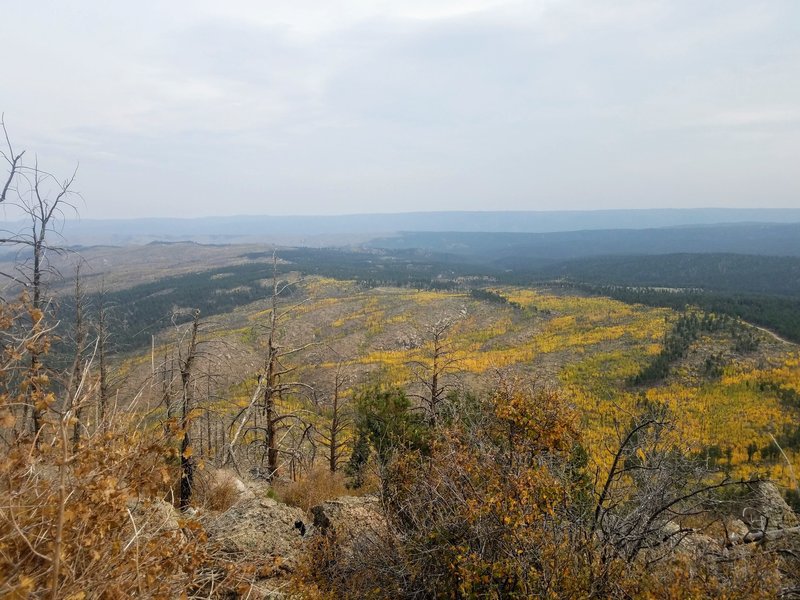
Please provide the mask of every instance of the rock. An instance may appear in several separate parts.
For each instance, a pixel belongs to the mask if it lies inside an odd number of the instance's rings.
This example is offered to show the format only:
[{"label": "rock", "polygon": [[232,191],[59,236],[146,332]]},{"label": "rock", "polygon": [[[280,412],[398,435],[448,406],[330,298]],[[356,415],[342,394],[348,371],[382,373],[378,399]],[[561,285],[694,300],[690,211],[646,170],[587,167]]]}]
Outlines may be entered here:
[{"label": "rock", "polygon": [[180,530],[179,520],[181,516],[179,511],[170,503],[160,499],[151,499],[145,500],[133,498],[126,503],[137,530],[152,535],[166,531]]},{"label": "rock", "polygon": [[745,542],[750,531],[750,529],[745,522],[738,519],[730,519],[725,525],[725,529],[727,532],[727,537],[725,541],[725,546],[733,546]]},{"label": "rock", "polygon": [[687,553],[697,560],[712,556],[718,556],[724,554],[723,547],[719,541],[707,535],[698,533],[689,533],[681,541],[679,545],[679,550]]},{"label": "rock", "polygon": [[738,519],[733,519],[726,524],[726,527],[729,538],[732,543],[736,543],[745,538],[751,529],[742,521]]},{"label": "rock", "polygon": [[676,535],[680,532],[681,528],[678,524],[673,521],[667,521],[661,528],[661,533],[663,538],[668,538]]},{"label": "rock", "polygon": [[761,521],[763,517],[767,530],[788,528],[800,525],[800,518],[785,501],[777,485],[768,481],[760,481],[755,483],[755,500],[752,508],[756,511],[755,515],[745,515],[750,521],[751,528],[762,529]]},{"label": "rock", "polygon": [[[371,537],[386,531],[377,497],[341,497],[313,508],[313,523],[301,509],[283,504],[269,498],[244,498],[222,513],[207,513],[202,520],[210,539],[219,543],[223,551],[234,560],[253,563],[258,567],[254,590],[258,597],[280,597],[287,583],[286,576],[294,572],[308,544],[312,544],[322,536],[335,536],[337,553],[343,560],[361,557],[366,544],[375,539]],[[306,530],[305,536],[300,534],[304,526]]]},{"label": "rock", "polygon": [[383,522],[377,497],[373,496],[358,497],[354,496],[344,496],[327,501],[320,505],[313,507],[311,511],[314,518],[314,526],[322,530],[332,527],[341,531],[353,529],[361,529],[365,525],[373,524],[378,521]]},{"label": "rock", "polygon": [[311,509],[314,531],[318,535],[322,535],[335,537],[338,549],[345,555],[353,556],[357,548],[362,549],[371,545],[379,543],[381,538],[386,536],[387,532],[386,521],[382,514],[378,498],[374,496],[355,497],[351,496],[345,496],[325,502]]},{"label": "rock", "polygon": [[283,504],[268,498],[249,498],[241,501],[222,513],[208,518],[205,524],[207,532],[211,538],[221,543],[225,551],[247,560],[262,562],[273,559],[279,570],[287,572],[293,570],[302,549],[304,539],[295,527],[295,521],[308,519],[301,509]]}]

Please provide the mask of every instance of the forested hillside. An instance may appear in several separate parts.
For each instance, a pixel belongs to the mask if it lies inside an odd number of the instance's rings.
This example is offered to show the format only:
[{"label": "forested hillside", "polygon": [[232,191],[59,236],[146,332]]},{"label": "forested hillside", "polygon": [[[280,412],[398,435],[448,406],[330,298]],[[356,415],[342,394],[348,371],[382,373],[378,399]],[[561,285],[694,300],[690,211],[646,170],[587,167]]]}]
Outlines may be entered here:
[{"label": "forested hillside", "polygon": [[578,282],[634,287],[693,289],[716,292],[743,293],[800,297],[800,258],[785,256],[765,256],[741,254],[688,254],[682,253],[650,256],[609,256],[578,259],[552,265],[534,271],[534,276],[546,279],[565,279]]},{"label": "forested hillside", "polygon": [[543,233],[494,233],[478,230],[471,232],[406,232],[395,236],[372,240],[367,246],[388,249],[414,249],[467,256],[477,263],[488,263],[512,269],[539,267],[553,262],[577,258],[613,255],[650,255],[684,253],[730,253],[781,256],[800,256],[800,223],[721,223],[714,225],[630,229],[610,228],[602,230],[567,231]]},{"label": "forested hillside", "polygon": [[[163,245],[165,253],[180,253],[188,262],[193,252],[220,263],[215,269],[199,270],[174,269],[176,274],[153,279],[148,265],[152,263],[152,252],[160,246],[149,246],[140,264],[128,257],[129,264],[110,267],[91,267],[101,261],[92,258],[83,273],[91,302],[97,303],[101,296],[99,289],[109,286],[101,295],[108,306],[116,307],[109,325],[115,333],[114,342],[121,351],[149,344],[150,336],[168,323],[177,309],[177,322],[185,322],[189,313],[178,309],[199,308],[204,315],[224,313],[263,298],[273,273],[283,278],[292,273],[323,276],[356,281],[364,288],[386,285],[425,290],[438,289],[468,291],[491,283],[523,285],[541,284],[578,289],[626,301],[682,310],[693,306],[753,322],[794,341],[800,341],[800,258],[746,255],[690,254],[584,258],[541,268],[501,269],[462,257],[412,250],[398,251],[290,248],[280,249],[276,266],[272,266],[273,251],[252,249],[236,252],[236,246]],[[61,315],[65,321],[71,320],[74,311],[68,290],[69,284],[65,279]],[[104,260],[113,263],[128,252],[123,249],[103,249],[97,253]],[[61,270],[74,268],[65,263]]]},{"label": "forested hillside", "polygon": [[[419,595],[460,588],[466,594],[538,594],[549,585],[562,596],[583,597],[591,588],[612,596],[658,593],[680,580],[702,595],[769,595],[787,583],[778,575],[785,567],[750,550],[759,531],[736,534],[738,559],[721,571],[703,550],[687,571],[683,540],[718,539],[720,527],[741,527],[726,506],[760,506],[758,482],[768,478],[793,490],[793,470],[800,466],[798,382],[800,359],[795,347],[724,312],[682,305],[670,309],[611,299],[611,289],[505,285],[502,276],[427,254],[284,249],[278,252],[248,250],[213,271],[183,273],[137,285],[81,294],[64,284],[52,348],[49,329],[28,329],[26,300],[8,306],[6,351],[15,370],[5,372],[6,405],[4,439],[31,454],[43,468],[59,455],[65,479],[31,476],[24,459],[9,465],[13,484],[35,508],[23,522],[38,533],[32,550],[46,557],[46,545],[55,543],[89,565],[100,559],[110,566],[104,577],[124,589],[132,575],[129,551],[84,557],[83,540],[128,536],[133,489],[150,490],[132,518],[147,544],[138,559],[169,570],[171,577],[158,579],[155,570],[138,570],[153,589],[242,592],[288,585],[300,596]],[[246,510],[268,529],[278,527],[283,509],[304,529],[310,521],[302,511],[341,494],[378,495],[380,511],[392,526],[372,540],[368,556],[327,534],[313,533],[306,547],[275,546],[267,562],[231,538],[214,520]],[[39,562],[8,520],[4,535],[15,548],[12,560],[23,567],[13,589],[45,589],[54,570]],[[165,511],[164,498],[178,507],[183,530],[212,532],[212,544],[152,529],[151,510]],[[89,570],[59,572],[59,590],[102,585]],[[238,500],[232,476],[279,501],[274,505]],[[50,505],[63,510],[63,520],[41,517]],[[17,383],[43,396],[32,405]],[[87,528],[71,514],[90,515],[97,527]],[[293,561],[288,571],[275,569],[282,556]],[[110,500],[95,500],[98,489],[112,490]],[[624,473],[641,468],[642,476],[629,481]],[[794,521],[772,522],[782,532]],[[355,528],[353,540],[373,534]],[[95,466],[102,459],[117,476]],[[22,352],[14,355],[13,339],[20,339]],[[236,551],[221,553],[213,540]],[[71,481],[72,496],[58,481]],[[765,587],[763,572],[776,574]]]},{"label": "forested hillside", "polygon": [[[465,596],[660,597],[675,588],[698,597],[772,597],[794,587],[798,494],[795,472],[800,465],[800,354],[792,340],[799,340],[796,258],[730,254],[690,254],[583,258],[536,268],[503,268],[496,260],[418,249],[286,248],[154,244],[138,248],[86,248],[53,256],[49,266],[71,276],[36,287],[35,247],[6,257],[29,286],[8,285],[3,309],[2,438],[9,450],[3,494],[27,507],[0,518],[6,591],[74,595],[89,587],[110,594],[143,590],[166,597],[259,597],[286,589],[298,597],[432,597],[458,593]],[[210,268],[196,269],[195,256]]]}]

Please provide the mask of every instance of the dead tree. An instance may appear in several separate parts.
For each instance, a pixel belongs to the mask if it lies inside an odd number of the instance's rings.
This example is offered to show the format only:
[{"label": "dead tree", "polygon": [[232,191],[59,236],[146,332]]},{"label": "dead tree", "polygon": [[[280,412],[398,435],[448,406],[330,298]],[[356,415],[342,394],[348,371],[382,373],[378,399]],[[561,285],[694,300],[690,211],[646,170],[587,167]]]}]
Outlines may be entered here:
[{"label": "dead tree", "polygon": [[0,126],[2,126],[4,136],[6,144],[6,150],[0,151],[0,154],[8,164],[8,173],[0,193],[0,204],[6,201],[9,192],[15,179],[18,174],[22,164],[22,158],[26,151],[15,152],[10,139],[8,133],[4,120],[4,115],[0,115]]},{"label": "dead tree", "polygon": [[[52,252],[63,253],[63,249],[50,243],[52,235],[56,233],[65,208],[75,209],[73,201],[78,194],[72,189],[77,172],[77,166],[71,176],[62,180],[39,168],[37,158],[31,167],[23,162],[24,152],[17,152],[13,149],[4,121],[2,126],[7,148],[2,154],[8,165],[8,170],[2,190],[1,202],[29,219],[29,226],[19,231],[5,231],[1,233],[0,244],[27,250],[28,254],[23,262],[18,265],[16,275],[4,274],[28,290],[30,295],[32,330],[46,329],[46,317],[49,301],[45,296],[44,277],[49,270],[47,255]],[[27,412],[32,413],[31,430],[37,440],[47,406],[32,400],[25,405],[23,421],[27,420]],[[40,352],[31,352],[31,372],[44,372]],[[38,384],[35,377],[29,393],[31,399],[37,396]]]},{"label": "dead tree", "polygon": [[193,404],[190,385],[192,381],[194,365],[198,356],[198,335],[200,324],[200,311],[195,309],[190,330],[189,339],[185,354],[179,347],[179,363],[181,386],[181,395],[180,399],[181,411],[180,428],[183,434],[180,450],[181,478],[180,489],[179,508],[184,509],[188,507],[192,491],[195,464],[192,455],[190,428],[191,423],[190,416]]},{"label": "dead tree", "polygon": [[317,433],[322,446],[327,449],[327,459],[329,470],[333,473],[337,472],[339,464],[350,445],[350,441],[344,438],[345,432],[352,427],[352,419],[348,409],[348,398],[343,395],[343,389],[351,380],[342,372],[343,366],[342,361],[338,360],[334,375],[333,388],[329,398],[320,400],[320,409],[327,422],[317,428]]},{"label": "dead tree", "polygon": [[264,435],[263,444],[266,456],[266,478],[271,479],[278,475],[279,467],[280,440],[279,436],[280,430],[287,428],[292,421],[300,423],[305,431],[306,422],[295,412],[284,413],[279,410],[279,402],[284,394],[301,389],[313,391],[312,387],[300,381],[286,381],[286,377],[296,370],[296,366],[288,366],[285,361],[294,355],[314,345],[314,342],[287,349],[281,342],[279,326],[301,305],[306,304],[306,299],[294,304],[281,312],[279,305],[280,300],[294,284],[289,282],[279,283],[277,276],[277,255],[273,253],[273,267],[272,290],[267,327],[265,363],[263,378],[264,387],[262,399],[261,412],[264,419],[261,429]]},{"label": "dead tree", "polygon": [[[263,368],[256,374],[257,386],[250,402],[233,420],[230,427],[231,434],[227,449],[225,462],[238,466],[236,455],[236,445],[244,433],[251,433],[253,438],[250,443],[250,453],[256,464],[253,468],[258,475],[270,480],[278,475],[281,463],[280,456],[284,453],[292,466],[296,464],[298,449],[303,442],[311,439],[309,424],[298,411],[283,412],[281,401],[285,395],[302,391],[313,394],[313,387],[301,381],[287,379],[296,370],[296,366],[289,366],[286,361],[298,353],[315,345],[314,341],[294,347],[288,347],[282,344],[282,323],[308,299],[297,302],[281,310],[281,300],[298,282],[278,282],[277,255],[273,252],[273,269],[272,288],[266,324],[265,349]],[[296,425],[301,428],[301,436],[294,436],[297,441],[294,448],[281,448],[282,441]],[[246,425],[252,414],[254,424]]]},{"label": "dead tree", "polygon": [[108,374],[108,342],[109,340],[107,319],[106,292],[104,285],[98,296],[97,305],[97,320],[95,326],[98,347],[97,354],[99,373],[99,393],[97,407],[97,420],[101,431],[105,432],[107,425],[106,419],[108,407],[109,393],[110,388]]},{"label": "dead tree", "polygon": [[745,482],[732,480],[723,472],[708,469],[704,461],[680,447],[673,417],[664,406],[648,407],[620,435],[620,441],[611,454],[611,464],[602,478],[598,469],[592,489],[596,490],[587,530],[589,543],[595,546],[597,560],[592,573],[592,586],[596,595],[601,596],[607,592],[611,565],[616,561],[632,563],[643,558],[648,565],[672,556],[679,544],[704,524],[714,520],[713,509],[721,503],[716,500],[717,492],[724,488],[745,486]]},{"label": "dead tree", "polygon": [[425,326],[421,331],[424,337],[423,348],[423,358],[410,362],[414,376],[424,389],[424,394],[409,394],[420,400],[425,411],[429,425],[434,427],[438,422],[442,404],[450,387],[444,380],[447,375],[455,371],[458,360],[451,342],[449,335],[455,324],[466,317],[466,309],[462,309],[457,315],[447,316]]},{"label": "dead tree", "polygon": [[263,390],[263,375],[259,374],[257,378],[257,384],[252,394],[249,402],[233,419],[230,426],[231,432],[226,445],[224,438],[224,428],[222,429],[223,435],[223,445],[225,445],[225,456],[223,464],[226,466],[233,466],[239,475],[242,475],[236,454],[236,450],[241,436],[247,429],[247,425],[251,416],[261,397]]},{"label": "dead tree", "polygon": [[172,319],[178,333],[178,339],[172,349],[165,348],[164,360],[156,373],[154,365],[153,379],[161,374],[161,402],[166,413],[165,432],[170,433],[175,426],[182,439],[179,446],[180,478],[179,507],[183,509],[188,507],[192,492],[195,464],[192,435],[193,413],[198,401],[195,395],[195,383],[197,364],[202,356],[200,335],[202,324],[199,310],[195,310],[188,328],[182,328],[177,323],[178,314],[173,315]]},{"label": "dead tree", "polygon": [[[68,389],[71,398],[78,398],[77,388],[81,386],[84,376],[86,342],[87,338],[87,330],[85,322],[85,296],[83,292],[80,272],[81,264],[80,260],[76,267],[74,298],[75,307],[74,334],[75,351]],[[83,405],[67,406],[74,411],[74,421],[72,436],[73,452],[77,451],[81,434]],[[73,386],[76,390],[73,395]]]}]

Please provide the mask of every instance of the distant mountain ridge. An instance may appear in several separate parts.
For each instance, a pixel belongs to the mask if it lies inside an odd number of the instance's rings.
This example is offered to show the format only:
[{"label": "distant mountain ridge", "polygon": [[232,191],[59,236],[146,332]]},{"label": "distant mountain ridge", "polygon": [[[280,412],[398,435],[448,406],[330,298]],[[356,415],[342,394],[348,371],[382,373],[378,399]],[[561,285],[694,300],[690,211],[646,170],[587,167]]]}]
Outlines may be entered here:
[{"label": "distant mountain ridge", "polygon": [[[81,220],[68,220],[64,225],[63,234],[68,244],[137,244],[155,241],[194,241],[208,243],[232,243],[255,242],[317,246],[341,245],[364,242],[370,238],[403,232],[427,232],[544,233],[612,229],[639,229],[750,222],[769,223],[800,223],[800,209],[747,209],[701,208],[697,209],[633,209],[578,211],[492,211],[480,212],[454,211],[340,215],[330,216],[232,216],[226,217]],[[12,230],[24,223],[9,223],[3,228]]]},{"label": "distant mountain ridge", "polygon": [[563,279],[577,282],[605,285],[702,289],[716,292],[743,293],[800,297],[800,258],[792,256],[775,256],[707,253],[703,254],[678,254],[589,257],[575,259],[543,267],[530,273],[534,278],[549,279]]},{"label": "distant mountain ridge", "polygon": [[392,250],[411,249],[465,257],[476,262],[491,264],[506,269],[523,270],[572,259],[601,256],[652,255],[682,253],[726,253],[777,256],[800,256],[800,223],[731,223],[715,225],[698,225],[645,229],[588,230],[538,233],[438,232],[410,232],[373,240],[369,243],[370,247]]}]

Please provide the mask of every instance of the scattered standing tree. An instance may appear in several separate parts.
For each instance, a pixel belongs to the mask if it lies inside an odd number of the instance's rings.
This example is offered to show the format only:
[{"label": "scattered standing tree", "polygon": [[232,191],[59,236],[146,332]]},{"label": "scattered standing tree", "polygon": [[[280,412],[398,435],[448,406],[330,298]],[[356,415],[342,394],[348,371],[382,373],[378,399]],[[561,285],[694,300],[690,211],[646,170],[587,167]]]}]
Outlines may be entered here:
[{"label": "scattered standing tree", "polygon": [[[297,368],[284,364],[286,359],[314,345],[310,343],[291,348],[285,347],[281,342],[282,334],[281,327],[286,318],[308,300],[302,300],[281,311],[281,299],[290,294],[298,282],[278,281],[277,255],[273,252],[273,274],[265,327],[263,367],[255,374],[255,384],[249,402],[233,417],[228,428],[229,434],[224,453],[223,464],[232,466],[241,475],[241,467],[238,455],[238,446],[246,440],[251,470],[257,476],[272,480],[279,472],[281,454],[288,455],[293,465],[299,447],[306,441],[312,441],[312,427],[297,411],[283,412],[280,401],[286,394],[301,389],[313,394],[313,387],[300,381],[286,381],[285,378]],[[290,427],[289,423],[300,425],[301,433],[296,439],[296,449],[281,448],[281,439]]]},{"label": "scattered standing tree", "polygon": [[439,421],[442,406],[450,386],[444,382],[445,376],[455,370],[458,360],[449,338],[449,334],[454,325],[466,317],[466,308],[456,315],[444,317],[424,327],[423,332],[425,339],[423,347],[424,356],[422,360],[411,361],[415,377],[425,390],[423,394],[412,394],[412,396],[419,399],[422,403],[430,426],[435,427]]},{"label": "scattered standing tree", "polygon": [[[70,378],[70,382],[67,387],[67,392],[73,401],[81,395],[77,392],[83,382],[84,377],[85,357],[87,334],[87,330],[84,317],[86,300],[83,291],[80,272],[81,262],[79,261],[76,267],[74,298],[75,319],[73,328],[75,348],[73,363]],[[66,408],[72,410],[74,420],[72,437],[73,451],[77,451],[81,433],[83,408],[82,404],[73,405],[71,400]]]},{"label": "scattered standing tree", "polygon": [[[172,318],[178,334],[178,339],[172,351],[165,349],[164,361],[160,368],[162,388],[161,393],[161,401],[166,411],[166,431],[177,431],[181,439],[179,447],[180,477],[180,484],[178,506],[182,509],[187,508],[191,499],[195,467],[195,459],[193,455],[193,438],[192,431],[194,412],[200,402],[196,395],[196,382],[199,361],[205,353],[201,348],[205,342],[199,338],[204,323],[200,320],[200,310],[194,310],[189,326],[182,329],[177,323],[178,314],[174,314]],[[153,379],[157,375],[154,366]]]},{"label": "scattered standing tree", "polygon": [[291,348],[282,345],[280,327],[283,321],[307,300],[293,304],[285,310],[280,310],[279,300],[295,286],[297,282],[279,282],[277,276],[277,255],[273,252],[273,268],[272,289],[266,327],[267,329],[264,368],[259,383],[263,390],[259,411],[263,419],[262,424],[253,426],[252,430],[263,435],[263,439],[259,439],[257,444],[263,450],[262,457],[266,458],[266,472],[264,476],[271,481],[278,473],[280,464],[279,457],[281,451],[279,437],[280,430],[286,428],[290,422],[302,426],[302,433],[299,437],[299,443],[310,437],[311,426],[295,411],[284,413],[279,410],[279,402],[283,395],[301,388],[313,393],[313,388],[307,384],[299,381],[286,381],[281,379],[293,372],[296,368],[285,363],[286,359],[314,345],[314,342]]},{"label": "scattered standing tree", "polygon": [[195,464],[192,455],[191,437],[190,432],[191,421],[190,417],[193,403],[191,388],[194,364],[198,355],[198,333],[200,325],[200,311],[195,309],[190,329],[189,340],[185,354],[179,346],[179,364],[181,384],[181,412],[180,429],[183,435],[180,450],[181,477],[180,488],[179,508],[184,509],[188,508],[192,490]]},{"label": "scattered standing tree", "polygon": [[106,419],[107,415],[110,389],[109,385],[108,368],[108,344],[109,340],[107,319],[106,294],[104,285],[101,289],[97,299],[97,320],[95,326],[95,330],[97,337],[97,353],[99,372],[99,394],[97,406],[97,420],[102,431],[105,432],[107,427]]},{"label": "scattered standing tree", "polygon": [[330,398],[321,402],[327,422],[323,425],[317,428],[318,435],[321,441],[321,445],[327,449],[328,466],[331,473],[335,473],[350,443],[344,436],[352,426],[352,420],[347,409],[347,398],[342,395],[343,388],[349,381],[342,371],[342,360],[338,360],[334,375],[333,388]]},{"label": "scattered standing tree", "polygon": [[[6,275],[30,291],[30,309],[31,327],[33,331],[46,329],[46,318],[49,302],[44,295],[44,276],[48,270],[47,252],[64,252],[61,248],[50,244],[50,235],[54,233],[66,207],[74,210],[73,199],[78,195],[72,188],[77,172],[77,167],[70,177],[60,180],[52,174],[40,169],[36,158],[32,167],[22,161],[25,151],[17,152],[13,149],[4,121],[0,121],[2,126],[7,148],[2,154],[9,166],[0,198],[0,202],[12,206],[18,211],[29,218],[29,229],[20,231],[6,231],[7,237],[0,238],[0,245],[8,245],[27,249],[30,253],[26,260],[17,266],[18,275]],[[38,444],[38,435],[50,400],[35,402],[34,397],[50,399],[52,395],[36,393],[47,372],[41,363],[42,355],[36,352],[31,352],[31,371],[40,374],[31,380],[29,399],[24,408],[23,421],[27,420],[27,413],[31,412],[31,431]]]}]

